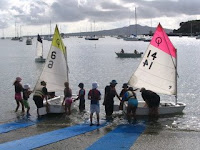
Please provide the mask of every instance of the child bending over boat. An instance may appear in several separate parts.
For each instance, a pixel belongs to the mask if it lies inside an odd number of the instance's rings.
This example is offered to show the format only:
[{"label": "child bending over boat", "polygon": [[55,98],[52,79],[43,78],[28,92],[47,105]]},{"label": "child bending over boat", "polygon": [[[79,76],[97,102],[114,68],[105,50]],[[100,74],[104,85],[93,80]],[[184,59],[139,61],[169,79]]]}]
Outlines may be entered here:
[{"label": "child bending over boat", "polygon": [[127,115],[129,122],[133,116],[134,120],[136,120],[136,110],[138,106],[138,99],[137,101],[136,95],[132,87],[129,87],[128,90],[124,95],[122,101],[128,101]]},{"label": "child bending over boat", "polygon": [[64,92],[64,98],[62,104],[63,106],[65,102],[65,113],[69,115],[71,114],[71,105],[73,100],[72,99],[72,91],[70,87],[69,88],[69,84],[70,83],[66,82],[64,84],[65,87]]}]

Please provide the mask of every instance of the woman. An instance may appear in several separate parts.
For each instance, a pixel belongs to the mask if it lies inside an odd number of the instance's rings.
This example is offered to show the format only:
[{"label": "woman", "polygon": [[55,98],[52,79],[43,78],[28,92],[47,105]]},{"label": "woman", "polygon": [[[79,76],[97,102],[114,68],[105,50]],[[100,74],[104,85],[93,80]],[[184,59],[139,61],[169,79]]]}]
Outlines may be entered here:
[{"label": "woman", "polygon": [[62,104],[63,106],[65,101],[65,110],[66,114],[70,115],[71,114],[71,110],[72,98],[72,91],[70,87],[69,89],[69,84],[70,83],[66,82],[64,84],[65,87],[64,92],[64,98]]},{"label": "woman", "polygon": [[128,101],[127,116],[129,121],[130,121],[132,116],[133,116],[134,120],[136,120],[136,110],[138,106],[138,101],[136,97],[136,95],[132,87],[129,87],[128,90],[124,95],[122,100],[124,101]]},{"label": "woman", "polygon": [[21,102],[22,109],[22,112],[24,112],[24,106],[22,97],[21,93],[23,90],[22,84],[20,83],[22,79],[19,77],[17,77],[13,84],[15,87],[15,98],[17,105],[15,112],[17,112]]}]

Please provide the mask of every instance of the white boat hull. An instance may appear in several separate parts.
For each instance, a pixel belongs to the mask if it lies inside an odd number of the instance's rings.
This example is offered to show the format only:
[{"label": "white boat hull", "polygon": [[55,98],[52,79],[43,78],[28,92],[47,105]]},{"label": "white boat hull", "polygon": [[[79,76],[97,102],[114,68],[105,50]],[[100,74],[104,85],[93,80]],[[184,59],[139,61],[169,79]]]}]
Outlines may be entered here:
[{"label": "white boat hull", "polygon": [[[40,108],[39,109],[39,114],[42,115],[53,113],[65,113],[65,107],[66,106],[62,105],[63,100],[63,96],[57,96],[57,97],[50,99],[48,99],[48,105],[49,103],[48,108],[48,112],[46,109],[46,102],[44,102],[44,107]],[[74,109],[74,102],[72,102],[71,109]]]},{"label": "white boat hull", "polygon": [[[180,103],[180,102],[175,105],[175,103],[169,102],[161,102],[159,107],[158,109],[159,115],[170,115],[175,114],[182,113],[183,109],[185,108],[186,104],[182,103]],[[144,107],[145,103],[146,102],[140,101],[138,101],[138,107],[136,111],[136,115],[139,116],[148,116],[149,110],[149,108],[148,107]],[[128,106],[127,102],[124,102],[123,108],[123,112],[126,113],[127,113],[127,106]]]}]

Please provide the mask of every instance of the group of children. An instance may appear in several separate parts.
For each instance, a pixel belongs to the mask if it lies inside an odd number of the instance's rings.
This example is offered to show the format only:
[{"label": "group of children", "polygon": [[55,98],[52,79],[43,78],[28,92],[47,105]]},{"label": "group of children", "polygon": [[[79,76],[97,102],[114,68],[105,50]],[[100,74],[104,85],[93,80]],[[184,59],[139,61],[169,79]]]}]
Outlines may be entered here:
[{"label": "group of children", "polygon": [[[79,89],[80,87],[79,93],[77,98],[73,100],[72,97],[72,91],[70,87],[68,82],[65,82],[64,85],[65,85],[64,94],[64,98],[62,104],[63,105],[65,105],[65,108],[66,114],[70,115],[71,113],[71,105],[73,101],[80,100],[79,105],[79,110],[81,111],[85,110],[85,92],[84,85],[83,83],[79,83]],[[92,84],[92,88],[89,92],[88,95],[88,99],[91,100],[90,111],[90,126],[94,125],[93,124],[92,119],[93,121],[93,113],[96,113],[97,117],[97,127],[99,124],[99,116],[100,110],[99,101],[101,98],[101,94],[99,90],[96,88],[98,88],[98,84],[95,82],[93,83]]]},{"label": "group of children", "polygon": [[[133,89],[128,89],[128,85],[124,84],[122,88],[123,88],[119,97],[115,89],[115,85],[117,84],[116,80],[112,80],[110,83],[110,86],[106,86],[103,105],[105,105],[105,109],[106,113],[107,116],[111,116],[113,112],[114,99],[113,101],[113,99],[116,95],[121,102],[120,106],[122,107],[119,109],[122,109],[123,101],[127,101],[125,100],[133,97],[133,95],[135,100],[136,98]],[[62,104],[66,106],[65,107],[66,114],[70,115],[71,113],[71,105],[73,101],[80,100],[79,103],[79,108],[80,112],[84,110],[85,110],[85,92],[84,85],[83,83],[79,83],[78,87],[80,88],[78,95],[78,97],[74,99],[72,99],[72,91],[70,87],[68,82],[65,82],[64,85],[65,86],[64,93],[64,98]],[[27,108],[27,115],[30,115],[29,111],[30,109],[29,102],[28,104],[28,99],[30,95],[32,92],[29,85],[25,84],[23,87],[21,83],[20,83],[22,79],[18,76],[13,84],[15,87],[15,98],[17,105],[15,112],[16,111],[17,111],[21,102],[22,108],[23,113],[24,111],[24,107]],[[101,93],[98,89],[97,90],[98,86],[97,82],[93,82],[95,83],[92,83],[92,88],[88,93],[88,98],[91,102],[90,103],[90,124],[92,127],[93,123],[93,114],[96,113],[97,117],[97,125],[99,125],[99,117],[100,109],[99,100],[101,100]],[[131,111],[135,114],[135,111],[137,107],[137,103],[132,105],[135,106],[133,111]],[[131,93],[126,93],[130,95],[129,96],[125,94],[127,91],[131,91]],[[123,99],[124,94],[127,98],[123,100]],[[21,93],[22,91],[23,95],[21,97]],[[135,119],[135,115],[134,116]]]},{"label": "group of children", "polygon": [[[22,79],[19,77],[17,77],[13,84],[15,87],[15,98],[17,105],[16,110],[15,108],[15,112],[17,112],[21,102],[22,108],[22,112],[26,111],[24,109],[24,107],[27,108],[27,115],[30,115],[29,110],[30,110],[30,106],[28,102],[28,99],[30,95],[33,92],[30,89],[30,88],[29,84],[25,84],[23,87],[21,83],[20,83]],[[22,95],[21,96],[21,91],[24,94]]]}]

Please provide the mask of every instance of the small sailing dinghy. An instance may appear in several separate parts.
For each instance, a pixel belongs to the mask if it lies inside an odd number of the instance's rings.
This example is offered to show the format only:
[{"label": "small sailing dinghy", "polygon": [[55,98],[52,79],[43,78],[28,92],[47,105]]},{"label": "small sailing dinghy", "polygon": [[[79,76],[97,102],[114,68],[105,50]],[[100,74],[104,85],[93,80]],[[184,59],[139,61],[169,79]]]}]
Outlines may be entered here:
[{"label": "small sailing dinghy", "polygon": [[[177,101],[177,52],[161,25],[159,24],[146,51],[142,60],[138,67],[134,73],[131,77],[128,83],[130,86],[138,88],[144,88],[162,94],[170,95],[174,95],[176,98],[175,102],[168,102],[170,101],[162,102],[162,99],[158,110],[160,116],[161,115],[166,115],[180,113],[182,112],[186,105],[184,103],[178,102]],[[143,101],[139,101],[139,104],[136,113],[136,115],[148,115],[149,109],[146,107],[144,107],[145,102]],[[127,110],[127,102],[125,102],[123,108],[123,110],[126,114]]]},{"label": "small sailing dinghy", "polygon": [[45,58],[43,58],[43,42],[39,34],[38,34],[37,38],[36,51],[36,55],[35,62],[41,62],[41,63],[45,62]]},{"label": "small sailing dinghy", "polygon": [[[62,94],[65,87],[64,88],[64,83],[69,81],[68,76],[67,54],[66,48],[63,42],[58,29],[57,25],[56,25],[54,34],[50,50],[42,72],[36,84],[35,90],[36,89],[39,87],[40,87],[40,82],[44,80],[46,83],[47,81],[47,90],[53,92],[62,92]],[[49,108],[47,113],[46,111],[46,107],[40,108],[39,109],[39,114],[42,115],[49,113],[65,113],[64,106],[62,106],[63,96],[57,96],[53,98],[48,100],[48,104],[49,104],[48,108]],[[72,106],[73,108],[73,104],[72,102]],[[45,102],[44,105],[46,105]]]}]

